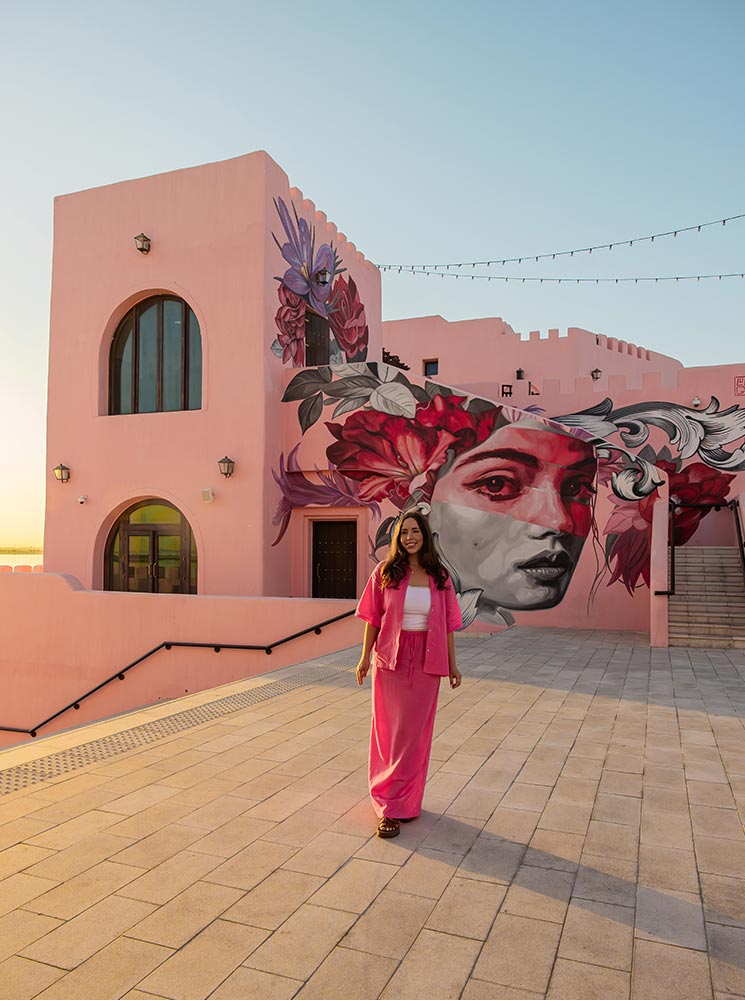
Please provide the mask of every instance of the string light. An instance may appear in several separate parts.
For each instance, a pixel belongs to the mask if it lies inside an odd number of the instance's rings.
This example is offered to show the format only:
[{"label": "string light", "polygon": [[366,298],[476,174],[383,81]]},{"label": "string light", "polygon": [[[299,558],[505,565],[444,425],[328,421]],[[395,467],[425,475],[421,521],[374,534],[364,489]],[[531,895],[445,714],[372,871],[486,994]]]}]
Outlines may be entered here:
[{"label": "string light", "polygon": [[737,272],[718,274],[655,276],[602,277],[563,277],[511,276],[476,274],[460,274],[452,272],[435,271],[426,269],[407,272],[404,267],[403,272],[421,275],[437,274],[442,278],[448,277],[457,279],[464,278],[472,280],[480,279],[490,281],[514,282],[567,283],[615,283],[664,282],[697,281],[709,279],[740,278],[745,278],[745,272]]},{"label": "string light", "polygon": [[375,265],[381,270],[397,269],[401,271],[411,271],[424,268],[433,270],[468,267],[502,265],[530,260],[537,262],[542,259],[554,259],[558,257],[586,253],[590,254],[595,250],[610,250],[623,246],[631,247],[635,244],[646,242],[652,243],[657,239],[671,236],[675,238],[680,234],[695,231],[700,233],[703,228],[718,225],[724,226],[728,222],[739,220],[745,218],[745,213],[721,219],[663,232],[622,241],[605,242],[592,246],[539,254],[533,254],[489,260],[430,264],[381,264]]}]

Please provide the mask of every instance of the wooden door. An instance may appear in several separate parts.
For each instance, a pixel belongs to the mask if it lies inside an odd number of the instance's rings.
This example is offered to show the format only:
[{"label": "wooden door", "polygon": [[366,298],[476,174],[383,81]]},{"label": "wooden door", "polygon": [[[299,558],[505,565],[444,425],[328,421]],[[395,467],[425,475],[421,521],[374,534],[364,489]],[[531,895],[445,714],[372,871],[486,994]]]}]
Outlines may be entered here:
[{"label": "wooden door", "polygon": [[356,521],[341,521],[321,520],[313,522],[312,557],[312,572],[313,576],[312,597],[319,598],[354,599],[357,595],[357,552]]}]

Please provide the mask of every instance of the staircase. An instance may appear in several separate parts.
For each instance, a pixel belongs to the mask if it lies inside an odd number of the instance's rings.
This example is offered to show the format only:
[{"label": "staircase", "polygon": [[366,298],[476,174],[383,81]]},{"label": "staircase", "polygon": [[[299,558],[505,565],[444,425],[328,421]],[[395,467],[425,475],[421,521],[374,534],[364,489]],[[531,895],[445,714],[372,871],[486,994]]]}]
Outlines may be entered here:
[{"label": "staircase", "polygon": [[737,547],[696,547],[687,545],[675,549],[675,594],[669,598],[669,645],[674,646],[745,649],[745,585],[741,560]]}]

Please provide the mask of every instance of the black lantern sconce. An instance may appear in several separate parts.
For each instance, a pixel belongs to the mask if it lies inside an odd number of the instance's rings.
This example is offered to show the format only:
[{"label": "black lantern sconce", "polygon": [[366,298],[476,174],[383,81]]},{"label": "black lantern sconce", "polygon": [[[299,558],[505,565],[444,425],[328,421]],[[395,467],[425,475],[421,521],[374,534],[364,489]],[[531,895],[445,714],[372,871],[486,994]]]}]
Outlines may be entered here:
[{"label": "black lantern sconce", "polygon": [[328,285],[331,277],[330,273],[325,267],[316,272],[316,283],[320,285],[324,286]]},{"label": "black lantern sconce", "polygon": [[70,468],[61,463],[53,470],[55,477],[58,482],[65,483],[69,481],[71,472]]},{"label": "black lantern sconce", "polygon": [[220,473],[226,478],[230,478],[234,472],[235,466],[235,461],[227,456],[218,461]]},{"label": "black lantern sconce", "polygon": [[516,370],[516,380],[524,380],[525,378],[525,374],[524,369],[520,368]]},{"label": "black lantern sconce", "polygon": [[595,368],[590,374],[593,381],[599,381],[602,375],[602,371],[599,368]]},{"label": "black lantern sconce", "polygon": [[134,237],[136,248],[139,252],[146,255],[150,252],[151,246],[151,241],[149,237],[143,233],[141,233]]}]

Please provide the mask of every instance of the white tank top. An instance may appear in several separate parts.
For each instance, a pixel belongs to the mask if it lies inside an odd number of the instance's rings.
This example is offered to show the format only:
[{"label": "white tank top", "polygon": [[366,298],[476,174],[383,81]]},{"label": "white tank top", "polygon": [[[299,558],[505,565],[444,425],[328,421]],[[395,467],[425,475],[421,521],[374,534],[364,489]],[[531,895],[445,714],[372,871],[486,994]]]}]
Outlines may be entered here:
[{"label": "white tank top", "polygon": [[405,597],[403,613],[402,630],[407,631],[427,631],[431,606],[431,594],[429,586],[423,587],[408,586]]}]

